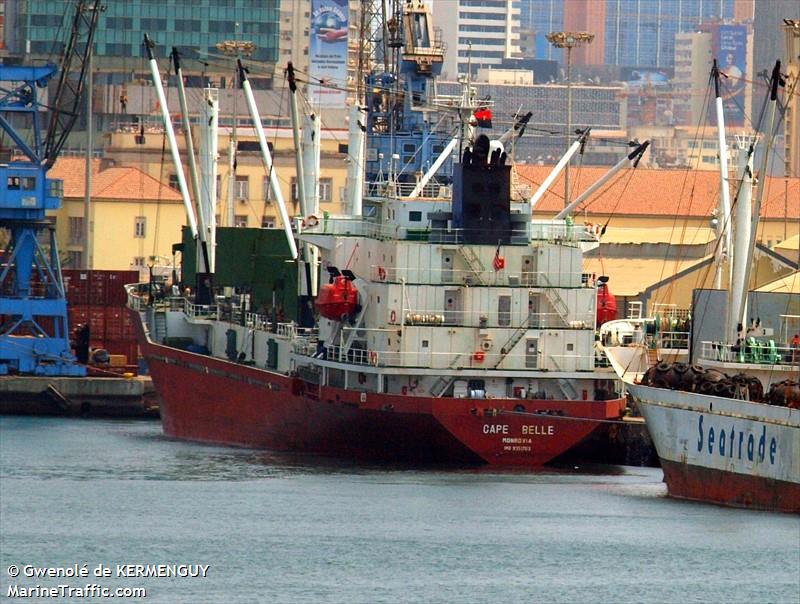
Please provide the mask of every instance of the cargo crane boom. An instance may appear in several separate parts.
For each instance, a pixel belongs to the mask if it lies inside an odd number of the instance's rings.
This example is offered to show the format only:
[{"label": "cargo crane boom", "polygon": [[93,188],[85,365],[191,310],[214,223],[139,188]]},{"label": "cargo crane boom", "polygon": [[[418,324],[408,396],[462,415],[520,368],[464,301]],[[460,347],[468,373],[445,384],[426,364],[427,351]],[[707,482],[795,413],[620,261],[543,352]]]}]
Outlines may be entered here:
[{"label": "cargo crane boom", "polygon": [[[76,0],[71,29],[59,66],[51,65],[33,67],[0,65],[0,85],[5,93],[0,98],[0,127],[11,139],[22,156],[0,165],[0,228],[9,234],[7,247],[0,254],[0,375],[11,373],[45,375],[85,375],[85,367],[77,364],[70,348],[65,292],[59,262],[54,226],[46,220],[46,211],[60,208],[63,189],[61,181],[47,178],[47,172],[56,160],[77,120],[95,31],[102,7],[99,0]],[[50,103],[41,102],[39,93],[57,73],[59,80]],[[42,115],[49,117],[47,130],[43,138]],[[42,245],[40,235],[47,231],[49,245]],[[26,141],[23,132],[30,132],[31,143]]]}]

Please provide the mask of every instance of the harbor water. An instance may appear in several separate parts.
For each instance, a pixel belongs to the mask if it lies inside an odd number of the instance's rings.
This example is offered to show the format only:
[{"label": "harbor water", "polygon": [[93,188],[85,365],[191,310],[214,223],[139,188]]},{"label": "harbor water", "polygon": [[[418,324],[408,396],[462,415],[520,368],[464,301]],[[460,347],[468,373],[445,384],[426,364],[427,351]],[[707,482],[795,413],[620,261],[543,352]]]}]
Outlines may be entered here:
[{"label": "harbor water", "polygon": [[[659,469],[616,466],[564,469],[540,474],[468,469],[378,467],[173,441],[163,436],[158,422],[90,420],[3,416],[0,425],[0,601],[105,601],[95,589],[146,589],[121,601],[156,603],[245,602],[330,603],[467,602],[800,602],[800,517],[729,509],[668,499]],[[63,587],[65,596],[39,599],[19,596],[35,588]],[[41,577],[46,568],[68,576]]]}]

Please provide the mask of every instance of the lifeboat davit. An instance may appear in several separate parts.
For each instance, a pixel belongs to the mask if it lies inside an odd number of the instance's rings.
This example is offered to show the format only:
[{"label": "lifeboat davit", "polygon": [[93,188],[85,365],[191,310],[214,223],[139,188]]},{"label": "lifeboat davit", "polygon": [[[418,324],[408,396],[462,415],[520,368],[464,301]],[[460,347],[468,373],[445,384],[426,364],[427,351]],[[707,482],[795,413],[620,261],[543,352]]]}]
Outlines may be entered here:
[{"label": "lifeboat davit", "polygon": [[341,274],[332,278],[328,284],[323,285],[320,289],[315,305],[321,316],[333,320],[339,321],[351,316],[356,313],[358,302],[358,292],[351,280]]},{"label": "lifeboat davit", "polygon": [[616,319],[617,313],[617,304],[615,296],[609,292],[607,282],[609,281],[607,276],[598,277],[597,294],[596,319],[598,327],[605,323]]}]

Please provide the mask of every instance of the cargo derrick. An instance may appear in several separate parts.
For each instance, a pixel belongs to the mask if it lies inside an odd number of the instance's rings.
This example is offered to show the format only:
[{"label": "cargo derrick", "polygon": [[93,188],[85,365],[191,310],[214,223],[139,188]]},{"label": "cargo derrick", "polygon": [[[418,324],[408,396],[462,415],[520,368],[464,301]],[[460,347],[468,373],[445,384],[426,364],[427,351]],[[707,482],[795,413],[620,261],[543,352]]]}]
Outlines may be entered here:
[{"label": "cargo derrick", "polygon": [[[68,41],[65,45],[59,66],[0,66],[0,127],[13,142],[13,153],[7,152],[8,163],[0,163],[0,225],[8,242],[0,257],[0,375],[11,373],[45,375],[85,375],[85,368],[76,363],[70,349],[66,302],[53,224],[46,220],[46,211],[60,208],[63,186],[61,181],[47,178],[47,173],[56,160],[78,117],[93,40],[101,7],[99,0],[77,0]],[[56,74],[58,83],[50,101],[41,98],[41,92]],[[41,245],[38,234],[47,232],[48,247]],[[46,132],[43,123],[44,115],[48,120]]]}]

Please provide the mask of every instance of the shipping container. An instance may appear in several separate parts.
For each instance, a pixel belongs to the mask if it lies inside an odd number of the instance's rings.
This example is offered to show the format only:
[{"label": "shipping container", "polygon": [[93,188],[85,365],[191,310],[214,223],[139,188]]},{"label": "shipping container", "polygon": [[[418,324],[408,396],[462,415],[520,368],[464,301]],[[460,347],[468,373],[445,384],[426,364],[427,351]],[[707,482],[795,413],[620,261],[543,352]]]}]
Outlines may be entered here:
[{"label": "shipping container", "polygon": [[106,304],[110,306],[116,306],[121,307],[127,305],[127,297],[124,285],[136,283],[140,280],[138,271],[123,270],[125,271],[108,271],[107,279]]},{"label": "shipping container", "polygon": [[66,297],[69,304],[77,306],[82,306],[88,304],[89,289],[90,285],[89,278],[89,271],[74,269],[66,269],[62,271],[62,276],[64,283],[66,292]]},{"label": "shipping container", "polygon": [[104,307],[107,303],[107,295],[108,273],[107,271],[89,271],[89,286],[88,303],[92,306],[97,306]]},{"label": "shipping container", "polygon": [[124,355],[127,360],[127,365],[136,365],[138,361],[138,345],[136,341],[126,340],[106,340],[103,347],[110,355]]}]

